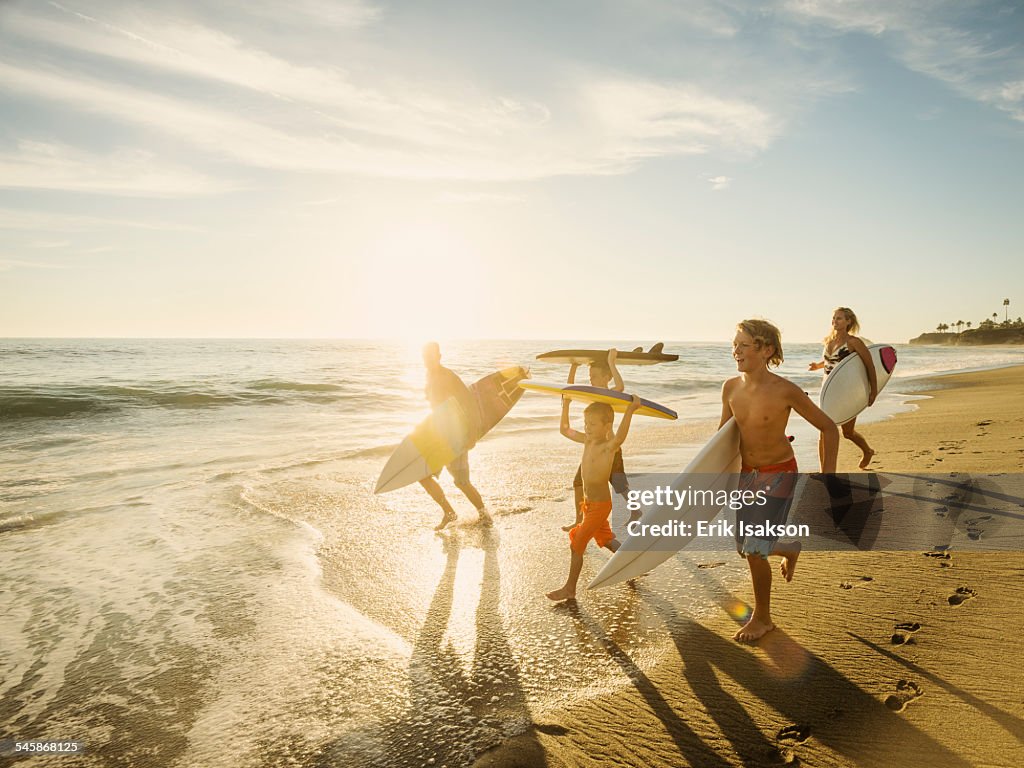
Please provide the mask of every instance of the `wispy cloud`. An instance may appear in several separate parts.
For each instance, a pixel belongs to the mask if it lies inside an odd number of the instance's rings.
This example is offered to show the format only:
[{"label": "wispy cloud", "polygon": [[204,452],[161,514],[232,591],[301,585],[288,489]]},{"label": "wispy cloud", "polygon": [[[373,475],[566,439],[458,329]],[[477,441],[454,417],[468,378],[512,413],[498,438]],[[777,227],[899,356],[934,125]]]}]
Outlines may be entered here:
[{"label": "wispy cloud", "polygon": [[518,195],[502,194],[494,193],[461,193],[448,191],[438,196],[439,202],[450,204],[492,203],[505,204],[524,201],[525,197]]},{"label": "wispy cloud", "polygon": [[640,158],[664,155],[703,154],[713,149],[727,149],[748,152],[764,149],[780,132],[780,121],[757,106],[742,101],[720,98],[689,84],[661,84],[642,81],[615,80],[593,84],[587,90],[590,112],[597,117],[606,137],[605,156],[629,162]]},{"label": "wispy cloud", "polygon": [[160,164],[151,153],[136,150],[115,152],[105,155],[87,152],[66,145],[33,141],[20,141],[14,151],[0,151],[0,188],[45,189],[120,195],[160,197],[175,197],[224,192],[237,186],[189,170]]},{"label": "wispy cloud", "polygon": [[139,219],[125,219],[33,210],[27,210],[8,208],[0,208],[0,230],[11,230],[46,233],[59,232],[86,232],[127,230],[182,231],[199,231],[194,227],[168,222]]},{"label": "wispy cloud", "polygon": [[711,185],[713,191],[718,191],[726,189],[731,185],[734,178],[722,175],[718,175],[720,176],[708,177],[708,181]]},{"label": "wispy cloud", "polygon": [[[129,73],[162,72],[204,83],[206,88],[192,88],[187,99],[138,86],[139,78],[85,76],[56,66],[0,64],[0,85],[31,99],[40,99],[167,134],[213,156],[249,166],[301,172],[338,172],[390,177],[489,180],[532,179],[558,175],[624,173],[646,158],[721,151],[752,153],[762,150],[779,134],[781,119],[742,99],[714,94],[692,83],[577,71],[563,83],[560,100],[492,92],[456,79],[425,90],[422,83],[364,70],[361,83],[338,67],[298,65],[203,25],[168,22],[137,11],[130,20],[102,20],[61,6],[63,15],[12,14],[6,28],[28,40],[130,65]],[[252,100],[224,99],[223,86],[245,89]]]},{"label": "wispy cloud", "polygon": [[685,4],[667,0],[617,0],[617,4],[629,9],[630,14],[648,19],[657,19],[679,24],[715,37],[731,38],[737,35],[740,30],[740,19],[743,9],[737,9],[730,3],[719,0],[689,0]]},{"label": "wispy cloud", "polygon": [[1019,41],[1006,37],[1001,18],[1005,13],[975,0],[914,0],[895,2],[888,0],[787,0],[783,6],[793,16],[806,22],[818,23],[839,31],[861,31],[878,37],[887,43],[895,58],[912,70],[944,82],[961,95],[997,108],[1019,121],[1024,121],[1024,52]]},{"label": "wispy cloud", "polygon": [[38,269],[66,269],[65,265],[15,259],[11,259],[0,257],[0,271],[9,271],[17,268]]}]

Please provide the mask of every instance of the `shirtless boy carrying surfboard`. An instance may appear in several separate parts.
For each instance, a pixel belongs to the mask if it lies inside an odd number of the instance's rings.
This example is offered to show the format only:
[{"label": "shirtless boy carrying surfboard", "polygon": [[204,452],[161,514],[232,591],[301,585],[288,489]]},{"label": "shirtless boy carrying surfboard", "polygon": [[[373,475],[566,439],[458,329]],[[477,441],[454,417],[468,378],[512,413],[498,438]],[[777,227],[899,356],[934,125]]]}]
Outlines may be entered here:
[{"label": "shirtless boy carrying surfboard", "polygon": [[781,572],[786,581],[792,581],[801,546],[799,541],[779,542],[776,537],[741,536],[741,522],[783,524],[788,513],[797,475],[797,464],[785,430],[792,409],[820,431],[822,437],[821,472],[835,473],[839,438],[838,428],[828,416],[816,406],[798,386],[770,371],[769,365],[778,366],[784,359],[779,329],[765,320],[754,319],[738,323],[733,342],[733,356],[740,374],[723,384],[720,428],[731,418],[735,418],[740,432],[740,450],[742,462],[741,489],[765,489],[768,503],[751,505],[737,512],[737,551],[747,560],[754,592],[754,609],[749,621],[733,636],[737,641],[755,641],[774,628],[770,608],[772,569],[767,559],[769,555],[782,556]]},{"label": "shirtless boy carrying surfboard", "polygon": [[609,404],[592,402],[584,411],[585,432],[581,434],[569,426],[569,399],[563,398],[560,426],[561,435],[584,445],[580,469],[583,485],[583,496],[579,522],[569,532],[571,557],[568,577],[563,587],[547,593],[547,597],[555,602],[574,599],[583,563],[583,554],[591,538],[614,553],[620,545],[609,525],[612,504],[609,479],[615,458],[628,433],[633,413],[640,405],[640,398],[634,395],[622,418],[617,432],[612,432],[614,412]]}]

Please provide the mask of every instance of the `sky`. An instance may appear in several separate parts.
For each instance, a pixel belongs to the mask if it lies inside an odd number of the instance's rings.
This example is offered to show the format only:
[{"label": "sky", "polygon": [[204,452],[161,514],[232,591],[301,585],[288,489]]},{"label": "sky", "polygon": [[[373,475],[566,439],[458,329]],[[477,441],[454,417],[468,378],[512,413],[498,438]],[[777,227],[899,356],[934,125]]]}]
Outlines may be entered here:
[{"label": "sky", "polygon": [[784,0],[771,1],[565,0],[561,2],[374,2],[370,0],[58,2],[0,0],[0,336],[650,339],[729,341],[737,320],[758,315],[777,323],[788,341],[814,341],[826,334],[834,306],[851,306],[873,341],[902,342],[943,322],[972,321],[1024,313],[1024,17],[1021,3],[954,0]]}]

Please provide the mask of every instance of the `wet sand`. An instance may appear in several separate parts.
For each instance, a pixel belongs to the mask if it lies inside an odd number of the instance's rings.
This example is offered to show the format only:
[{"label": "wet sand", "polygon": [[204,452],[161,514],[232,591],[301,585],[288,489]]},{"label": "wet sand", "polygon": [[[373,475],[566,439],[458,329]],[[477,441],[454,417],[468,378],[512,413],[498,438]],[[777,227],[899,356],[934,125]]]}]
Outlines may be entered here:
[{"label": "wet sand", "polygon": [[[671,643],[670,652],[649,670],[634,660],[621,641],[604,633],[585,592],[577,605],[563,609],[563,621],[592,636],[597,646],[619,669],[619,690],[543,711],[532,710],[532,728],[479,757],[475,766],[737,766],[795,764],[810,766],[1017,766],[1024,760],[1024,669],[1019,662],[1019,617],[1024,604],[1024,569],[1019,552],[1003,554],[962,553],[955,550],[922,552],[805,553],[793,583],[776,580],[772,607],[777,629],[754,645],[742,645],[730,639],[742,620],[742,606],[752,598],[740,559],[723,555],[716,579],[703,585],[714,609],[703,617],[683,613],[660,595],[662,579],[640,580],[634,599],[655,617]],[[885,472],[976,473],[1019,472],[1024,465],[1024,366],[936,378],[916,410],[861,428],[879,455],[872,467]],[[843,440],[839,469],[853,472],[860,457],[853,444]],[[580,663],[577,670],[582,688],[588,681],[588,664]]]}]

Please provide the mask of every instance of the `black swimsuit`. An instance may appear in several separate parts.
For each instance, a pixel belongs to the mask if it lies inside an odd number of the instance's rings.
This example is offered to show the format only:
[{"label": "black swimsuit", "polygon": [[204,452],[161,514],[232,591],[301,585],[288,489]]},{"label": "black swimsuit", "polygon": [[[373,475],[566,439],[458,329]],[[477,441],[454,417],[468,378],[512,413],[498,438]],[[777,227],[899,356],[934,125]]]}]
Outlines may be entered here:
[{"label": "black swimsuit", "polygon": [[823,348],[823,357],[825,364],[824,369],[826,376],[830,373],[837,363],[846,357],[853,353],[849,348],[846,342],[833,351],[830,355],[827,350],[827,346]]}]

